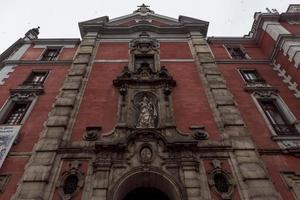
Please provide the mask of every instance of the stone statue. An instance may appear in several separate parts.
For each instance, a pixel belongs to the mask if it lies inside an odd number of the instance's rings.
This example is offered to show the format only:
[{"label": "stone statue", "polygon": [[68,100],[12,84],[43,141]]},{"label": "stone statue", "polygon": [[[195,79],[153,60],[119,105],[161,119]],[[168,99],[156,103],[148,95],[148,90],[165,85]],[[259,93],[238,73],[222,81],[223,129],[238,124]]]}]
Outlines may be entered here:
[{"label": "stone statue", "polygon": [[139,104],[139,115],[136,128],[154,128],[155,126],[155,121],[157,117],[157,111],[153,103],[145,96],[144,96],[142,100]]}]

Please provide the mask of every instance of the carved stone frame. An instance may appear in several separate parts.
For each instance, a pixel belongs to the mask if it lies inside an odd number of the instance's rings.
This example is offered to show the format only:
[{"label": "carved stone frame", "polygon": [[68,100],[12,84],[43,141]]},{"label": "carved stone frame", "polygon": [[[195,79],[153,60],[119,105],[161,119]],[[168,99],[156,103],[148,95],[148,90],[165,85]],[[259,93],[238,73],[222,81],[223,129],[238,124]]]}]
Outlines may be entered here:
[{"label": "carved stone frame", "polygon": [[146,32],[142,32],[139,36],[139,38],[132,40],[129,45],[129,50],[130,48],[129,54],[129,69],[130,71],[134,71],[136,70],[134,64],[135,66],[135,56],[140,55],[146,55],[144,56],[150,55],[154,56],[154,72],[156,72],[160,70],[160,54],[159,50],[160,46],[158,41],[155,39],[150,37],[150,35]]},{"label": "carved stone frame", "polygon": [[22,119],[20,125],[22,125],[23,124],[33,108],[34,105],[37,99],[37,95],[34,93],[14,93],[16,94],[12,94],[8,100],[6,102],[1,109],[0,114],[0,123],[1,125],[13,107],[16,103],[27,103],[29,104],[25,114]]},{"label": "carved stone frame", "polygon": [[[217,160],[213,160],[212,163],[214,165],[214,169],[209,172],[208,177],[208,182],[209,184],[216,193],[220,195],[220,196],[223,200],[227,200],[231,199],[231,197],[234,191],[235,186],[235,182],[231,174],[225,170],[221,168],[221,161]],[[224,193],[222,193],[219,191],[215,185],[214,176],[217,174],[222,174],[227,180],[229,185],[229,189],[228,192]]]},{"label": "carved stone frame", "polygon": [[[67,171],[63,172],[59,180],[57,185],[58,189],[60,195],[63,200],[69,200],[79,192],[82,188],[84,184],[84,174],[79,168],[80,164],[76,162],[72,162],[71,164],[70,162],[70,169]],[[66,180],[70,175],[74,175],[77,176],[78,180],[77,187],[74,193],[70,194],[65,194],[63,190],[64,185]]]},{"label": "carved stone frame", "polygon": [[272,134],[272,138],[276,140],[278,137],[278,139],[283,136],[278,136],[268,119],[260,105],[258,101],[261,99],[263,99],[274,100],[276,103],[278,107],[284,116],[288,121],[289,123],[294,125],[296,130],[299,134],[299,135],[294,136],[300,139],[300,124],[298,123],[296,118],[285,103],[284,101],[276,92],[272,91],[256,91],[252,93],[252,97],[260,113],[261,113],[265,120]]}]

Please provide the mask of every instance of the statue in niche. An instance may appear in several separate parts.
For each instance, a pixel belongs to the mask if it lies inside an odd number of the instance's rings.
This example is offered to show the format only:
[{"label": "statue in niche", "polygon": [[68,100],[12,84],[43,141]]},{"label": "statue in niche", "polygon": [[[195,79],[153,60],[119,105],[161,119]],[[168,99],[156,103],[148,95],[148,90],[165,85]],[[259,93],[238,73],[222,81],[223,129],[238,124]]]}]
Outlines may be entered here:
[{"label": "statue in niche", "polygon": [[146,97],[148,96],[144,96],[139,104],[139,114],[136,127],[139,128],[155,128],[155,122],[158,114],[154,104]]}]

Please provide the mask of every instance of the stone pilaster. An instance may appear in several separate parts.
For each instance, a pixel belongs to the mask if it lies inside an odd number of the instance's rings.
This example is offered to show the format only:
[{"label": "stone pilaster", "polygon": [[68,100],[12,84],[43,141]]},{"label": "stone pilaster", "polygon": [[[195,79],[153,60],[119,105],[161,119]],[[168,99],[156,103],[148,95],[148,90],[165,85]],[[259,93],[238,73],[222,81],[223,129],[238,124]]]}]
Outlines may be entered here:
[{"label": "stone pilaster", "polygon": [[254,144],[249,135],[239,111],[234,102],[233,97],[226,85],[226,82],[216,64],[215,63],[214,58],[204,37],[200,35],[195,34],[191,36],[190,42],[190,46],[198,67],[199,75],[202,81],[212,110],[224,143],[231,145],[233,148],[233,153],[229,152],[231,160],[237,179],[242,199],[280,199],[280,198],[266,172],[266,170],[261,159],[256,150]]},{"label": "stone pilaster", "polygon": [[88,33],[83,39],[78,49],[74,60],[72,64],[54,104],[52,109],[46,122],[45,121],[44,129],[38,142],[35,146],[34,151],[26,167],[24,174],[17,190],[13,198],[14,199],[36,199],[34,200],[43,199],[49,199],[53,188],[55,185],[56,176],[59,172],[60,158],[57,152],[58,148],[62,145],[65,135],[71,132],[73,126],[73,122],[82,98],[82,94],[85,87],[85,79],[87,79],[91,65],[91,60],[96,44],[97,33]]}]

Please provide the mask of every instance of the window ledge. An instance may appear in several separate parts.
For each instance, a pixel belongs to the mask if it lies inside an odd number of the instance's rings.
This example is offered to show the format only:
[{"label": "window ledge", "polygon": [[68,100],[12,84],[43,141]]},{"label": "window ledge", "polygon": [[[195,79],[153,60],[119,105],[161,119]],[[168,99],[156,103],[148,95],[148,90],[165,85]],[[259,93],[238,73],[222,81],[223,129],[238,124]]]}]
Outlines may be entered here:
[{"label": "window ledge", "polygon": [[290,135],[280,136],[276,135],[278,136],[274,136],[270,137],[273,138],[271,139],[275,141],[288,140],[300,140],[300,134],[293,134],[295,135]]},{"label": "window ledge", "polygon": [[40,95],[44,93],[44,89],[43,85],[33,85],[27,84],[29,85],[20,85],[15,88],[11,89],[10,88],[10,93],[12,94],[21,93],[19,94],[29,93],[33,93],[37,95]]},{"label": "window ledge", "polygon": [[279,91],[275,88],[271,86],[270,85],[263,82],[254,82],[252,83],[246,83],[244,89],[244,90],[248,92],[259,91],[270,91],[277,92]]}]

